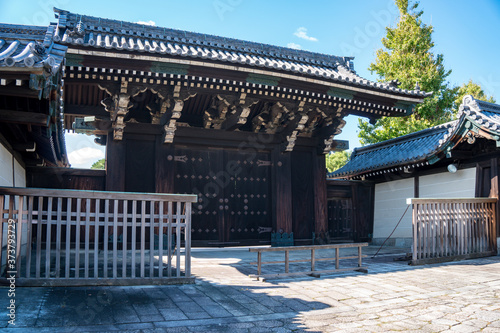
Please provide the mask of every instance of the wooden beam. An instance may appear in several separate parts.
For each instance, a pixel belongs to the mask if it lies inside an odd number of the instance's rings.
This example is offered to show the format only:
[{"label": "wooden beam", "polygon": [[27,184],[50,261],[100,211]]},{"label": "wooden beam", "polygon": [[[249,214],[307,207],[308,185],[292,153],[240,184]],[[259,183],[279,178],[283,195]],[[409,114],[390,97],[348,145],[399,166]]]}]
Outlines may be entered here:
[{"label": "wooden beam", "polygon": [[16,111],[10,110],[0,109],[0,122],[8,123],[27,124],[48,127],[50,122],[50,116],[44,114],[32,112]]},{"label": "wooden beam", "polygon": [[65,104],[64,109],[64,113],[66,116],[68,115],[83,116],[91,116],[104,117],[108,118],[110,114],[106,111],[102,105],[97,106],[81,105],[69,104]]},{"label": "wooden beam", "polygon": [[35,152],[36,148],[36,142],[28,142],[26,143],[16,143],[12,145],[13,149],[17,151],[24,152]]},{"label": "wooden beam", "polygon": [[0,95],[11,96],[19,97],[36,98],[38,99],[39,95],[40,92],[36,90],[33,90],[26,86],[22,86],[20,87],[12,85],[8,85],[10,86],[0,86]]},{"label": "wooden beam", "polygon": [[459,159],[461,159],[472,158],[474,155],[472,151],[457,150],[453,150],[449,152],[450,158]]}]

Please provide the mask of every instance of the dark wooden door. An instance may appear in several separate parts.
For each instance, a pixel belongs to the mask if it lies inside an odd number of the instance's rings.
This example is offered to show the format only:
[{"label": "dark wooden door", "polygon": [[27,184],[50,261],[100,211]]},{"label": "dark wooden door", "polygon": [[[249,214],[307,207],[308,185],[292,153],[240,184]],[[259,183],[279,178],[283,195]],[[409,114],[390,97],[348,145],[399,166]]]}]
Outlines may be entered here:
[{"label": "dark wooden door", "polygon": [[270,241],[270,232],[259,233],[259,227],[266,228],[271,227],[270,200],[269,196],[270,176],[269,154],[264,153],[250,154],[244,154],[236,150],[176,148],[175,153],[175,170],[174,183],[175,193],[198,194],[198,202],[193,206],[192,225],[192,239],[194,244],[218,246],[223,245],[257,244],[261,241]]},{"label": "dark wooden door", "polygon": [[329,236],[334,240],[353,240],[353,217],[352,198],[340,198],[338,199],[332,199],[328,200],[328,226]]},{"label": "dark wooden door", "polygon": [[222,150],[176,148],[175,153],[172,157],[175,161],[174,189],[176,193],[193,194],[198,195],[198,202],[193,205],[192,216],[192,241],[198,241],[217,242],[223,236],[223,232],[220,227],[221,223],[221,219],[218,202],[223,190],[218,183],[216,173],[222,166]]},{"label": "dark wooden door", "polygon": [[126,139],[125,172],[125,185],[124,187],[126,192],[142,192],[155,193],[155,150],[154,141],[148,140],[142,140]]},{"label": "dark wooden door", "polygon": [[229,176],[228,186],[224,187],[224,226],[227,233],[225,239],[230,242],[259,244],[259,242],[270,242],[271,217],[270,188],[270,158],[269,153],[244,154],[238,151],[231,151],[229,150],[224,152],[224,164]]}]

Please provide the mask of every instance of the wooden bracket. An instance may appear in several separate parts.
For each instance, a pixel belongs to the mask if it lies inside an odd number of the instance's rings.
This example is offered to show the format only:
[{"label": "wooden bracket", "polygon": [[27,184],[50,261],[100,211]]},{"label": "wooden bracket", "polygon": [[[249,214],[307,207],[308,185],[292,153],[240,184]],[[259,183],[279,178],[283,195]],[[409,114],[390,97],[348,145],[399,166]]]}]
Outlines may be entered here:
[{"label": "wooden bracket", "polygon": [[234,130],[240,127],[246,123],[249,115],[250,115],[251,107],[260,101],[257,99],[253,99],[247,98],[247,93],[242,93],[239,95],[239,99],[236,103],[238,104],[231,106],[231,112],[230,116],[225,119],[222,123],[220,128],[226,130]]}]

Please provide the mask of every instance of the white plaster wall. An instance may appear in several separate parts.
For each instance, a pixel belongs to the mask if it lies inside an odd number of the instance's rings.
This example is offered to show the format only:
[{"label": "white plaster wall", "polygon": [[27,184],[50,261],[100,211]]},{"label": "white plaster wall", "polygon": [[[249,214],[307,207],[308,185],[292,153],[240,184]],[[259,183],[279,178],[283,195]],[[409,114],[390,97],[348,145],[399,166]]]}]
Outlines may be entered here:
[{"label": "white plaster wall", "polygon": [[[384,183],[376,184],[375,189],[374,222],[374,231],[373,238],[384,238],[388,237],[395,227],[406,209],[406,198],[410,198],[414,196],[414,178],[394,181]],[[411,230],[412,224],[411,215],[411,211],[409,210],[394,233],[390,238],[403,238],[412,236]]]},{"label": "white plaster wall", "polygon": [[13,179],[12,160],[12,156],[8,150],[2,145],[0,143],[0,186],[12,186],[13,184]]},{"label": "white plaster wall", "polygon": [[[10,152],[0,143],[0,186],[5,186],[26,187],[26,173],[24,168],[15,160]],[[4,229],[2,236],[2,242],[3,248],[1,249],[4,255],[1,257],[6,258],[6,254],[7,234],[7,229],[4,224]],[[23,245],[27,245],[27,226],[23,224],[23,230],[17,230],[17,232],[21,232],[21,241]],[[4,203],[8,208],[8,200]],[[3,264],[5,263],[5,259],[3,259]]]},{"label": "white plaster wall", "polygon": [[[414,179],[401,180],[377,184],[375,188],[374,229],[373,239],[380,238],[384,239],[388,237],[400,219],[407,206],[406,198],[414,198]],[[475,194],[476,172],[475,168],[459,170],[455,173],[444,172],[437,174],[419,177],[419,196],[422,198],[473,198]],[[410,208],[391,238],[412,238],[412,233],[411,208]]]},{"label": "white plaster wall", "polygon": [[473,198],[475,195],[476,173],[476,168],[460,169],[455,173],[444,172],[439,174],[424,176],[420,177],[420,189],[419,193],[421,198]]}]

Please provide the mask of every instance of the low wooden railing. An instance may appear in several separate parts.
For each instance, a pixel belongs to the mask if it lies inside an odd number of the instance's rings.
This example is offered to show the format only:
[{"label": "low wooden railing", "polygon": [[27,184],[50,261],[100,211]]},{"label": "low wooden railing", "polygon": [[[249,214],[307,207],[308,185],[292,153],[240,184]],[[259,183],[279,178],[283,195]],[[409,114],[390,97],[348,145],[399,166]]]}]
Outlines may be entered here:
[{"label": "low wooden railing", "polygon": [[[352,243],[348,244],[336,244],[322,245],[302,246],[282,247],[260,248],[250,248],[249,252],[257,252],[257,261],[250,264],[257,264],[257,275],[250,275],[250,277],[267,279],[297,275],[308,275],[318,277],[323,274],[347,271],[358,271],[366,273],[367,269],[362,266],[362,247],[368,246],[368,243]],[[284,264],[284,272],[276,273],[262,274],[262,265],[269,265],[272,264]],[[284,252],[285,257],[285,261],[262,261],[262,253],[274,253],[276,252]],[[304,259],[290,259],[290,252],[296,252],[299,251],[310,251],[310,258]],[[316,270],[316,262],[327,261],[334,262],[335,268]],[[357,259],[357,267],[348,267],[340,268],[340,260]],[[352,256],[340,256],[340,249],[347,249],[350,248],[357,248],[357,255]],[[316,257],[317,251],[334,249],[334,257]],[[297,266],[293,272],[290,272],[290,263],[303,263],[310,262],[311,264],[308,268]]]},{"label": "low wooden railing", "polygon": [[0,276],[0,283],[6,283],[6,278],[14,274],[18,285],[69,285],[190,283],[194,281],[191,275],[191,204],[197,200],[196,195],[157,194],[20,188],[0,188]]},{"label": "low wooden railing", "polygon": [[413,209],[413,245],[412,264],[422,264],[488,256],[496,254],[497,248],[495,206],[498,199],[490,198],[472,198],[468,199],[408,199],[406,204],[411,204]]}]

